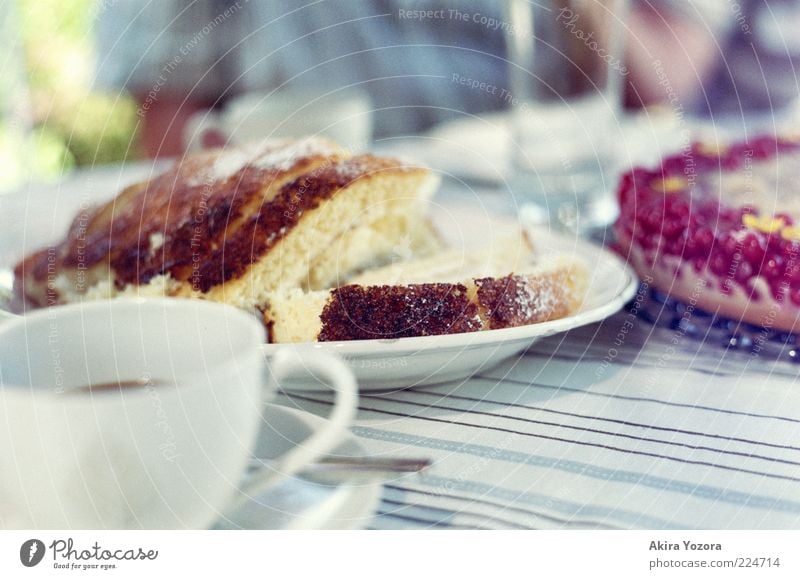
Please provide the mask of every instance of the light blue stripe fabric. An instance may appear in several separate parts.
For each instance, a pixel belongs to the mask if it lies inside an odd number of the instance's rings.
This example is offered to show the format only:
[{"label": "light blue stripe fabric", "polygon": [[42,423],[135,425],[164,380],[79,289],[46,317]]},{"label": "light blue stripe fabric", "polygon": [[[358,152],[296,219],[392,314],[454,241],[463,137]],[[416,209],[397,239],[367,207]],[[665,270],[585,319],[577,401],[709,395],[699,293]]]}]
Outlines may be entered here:
[{"label": "light blue stripe fabric", "polygon": [[[380,509],[384,514],[382,516],[411,519],[420,519],[416,524],[421,527],[448,526],[453,524],[452,520],[456,513],[445,509],[429,507],[422,507],[411,504],[396,504],[398,497],[390,495],[397,494],[390,491],[384,494],[384,499],[381,504]],[[388,497],[391,502],[386,502]]]},{"label": "light blue stripe fabric", "polygon": [[[553,469],[603,480],[641,485],[656,489],[679,493],[716,502],[723,502],[746,507],[797,514],[800,520],[800,502],[727,490],[717,487],[687,483],[630,471],[614,470],[569,460],[555,459],[484,446],[410,435],[368,427],[359,426],[352,429],[355,434],[362,437],[473,455],[486,458]],[[613,516],[622,522],[648,526],[652,523],[661,529],[664,522],[637,513],[603,509],[594,512],[592,506],[575,504],[583,515]],[[476,485],[476,492],[484,492],[498,498],[517,498],[517,492],[492,485]],[[553,499],[543,497],[545,501]],[[561,512],[575,513],[568,510]]]},{"label": "light blue stripe fabric", "polygon": [[[383,496],[384,504],[388,510],[394,510],[399,514],[407,514],[425,512],[433,520],[442,520],[454,525],[478,528],[497,528],[520,529],[537,528],[528,521],[536,518],[536,513],[528,511],[522,517],[517,513],[507,513],[502,506],[479,504],[472,504],[469,498],[465,496],[458,499],[457,507],[434,506],[430,504],[419,504],[423,502],[428,502],[436,497],[390,487],[385,487]],[[402,507],[396,503],[403,503]],[[449,497],[450,501],[455,500]],[[422,511],[412,510],[421,509]]]},{"label": "light blue stripe fabric", "polygon": [[547,509],[551,511],[561,513],[567,518],[576,518],[581,517],[606,520],[615,518],[629,526],[657,529],[669,529],[688,528],[683,525],[635,512],[618,509],[612,509],[567,501],[538,493],[523,493],[493,485],[433,475],[427,475],[419,479],[418,484],[427,488],[446,488],[451,491],[457,491],[491,497],[506,501],[510,504],[524,504]]}]

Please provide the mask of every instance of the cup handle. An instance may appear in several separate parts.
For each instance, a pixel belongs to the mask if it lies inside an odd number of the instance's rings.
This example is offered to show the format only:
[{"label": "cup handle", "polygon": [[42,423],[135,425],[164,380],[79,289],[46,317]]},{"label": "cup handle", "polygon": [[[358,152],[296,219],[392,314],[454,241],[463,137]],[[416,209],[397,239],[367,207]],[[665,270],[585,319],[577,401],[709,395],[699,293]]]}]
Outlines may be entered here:
[{"label": "cup handle", "polygon": [[326,424],[293,449],[274,461],[274,469],[267,472],[262,472],[258,475],[241,490],[247,498],[260,494],[296,473],[323,456],[337,445],[346,429],[352,422],[357,411],[358,391],[356,379],[352,372],[339,357],[320,351],[301,351],[285,348],[278,351],[272,359],[271,366],[275,379],[279,382],[287,377],[305,374],[319,376],[329,383],[335,393],[334,405]]},{"label": "cup handle", "polygon": [[[200,150],[206,148],[205,143],[205,136],[214,133],[223,136],[226,142],[228,138],[228,134],[223,125],[222,120],[217,112],[209,109],[204,109],[193,114],[186,122],[183,132],[183,137],[185,150],[190,151]],[[219,145],[223,143],[216,143]]]}]

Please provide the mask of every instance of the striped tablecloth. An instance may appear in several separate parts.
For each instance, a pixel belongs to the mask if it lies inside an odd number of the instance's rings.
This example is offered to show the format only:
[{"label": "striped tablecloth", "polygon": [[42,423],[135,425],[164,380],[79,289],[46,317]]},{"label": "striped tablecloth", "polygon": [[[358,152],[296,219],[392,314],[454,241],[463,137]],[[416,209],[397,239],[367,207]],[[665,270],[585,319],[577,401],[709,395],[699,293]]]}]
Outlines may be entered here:
[{"label": "striped tablecloth", "polygon": [[[798,366],[788,362],[772,362],[757,354],[723,349],[719,344],[690,337],[681,330],[665,330],[624,311],[598,324],[582,328],[537,343],[524,355],[466,381],[361,397],[354,433],[370,453],[388,456],[429,456],[435,463],[424,475],[404,476],[387,482],[378,513],[366,526],[374,529],[427,528],[512,529],[618,528],[633,529],[779,529],[800,527],[800,394],[797,383]],[[325,394],[284,395],[282,403],[325,415],[331,401]]]}]

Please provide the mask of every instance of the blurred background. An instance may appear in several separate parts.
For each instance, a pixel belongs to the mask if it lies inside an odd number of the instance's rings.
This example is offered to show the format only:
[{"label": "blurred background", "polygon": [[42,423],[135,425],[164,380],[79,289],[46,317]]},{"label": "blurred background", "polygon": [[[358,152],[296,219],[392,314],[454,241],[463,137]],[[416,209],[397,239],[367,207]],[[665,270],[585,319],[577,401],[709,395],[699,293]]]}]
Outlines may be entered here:
[{"label": "blurred background", "polygon": [[[327,131],[358,146],[426,132],[446,122],[509,109],[515,105],[509,91],[508,41],[523,34],[508,17],[508,2],[485,0],[324,0],[287,3],[234,0],[141,1],[127,0],[4,0],[0,6],[2,56],[0,69],[0,191],[11,191],[26,182],[54,180],[75,169],[139,159],[179,156],[189,147],[225,144],[230,127],[281,134],[277,127]],[[800,88],[794,68],[800,54],[800,2],[793,0],[632,0],[623,24],[625,51],[622,96],[627,114],[665,112],[674,119],[695,118],[747,128],[752,119],[759,119],[760,127],[775,128],[793,117]],[[561,21],[579,41],[589,45],[579,26]]]},{"label": "blurred background", "polygon": [[0,68],[0,184],[0,189],[11,189],[29,179],[44,180],[57,178],[74,167],[115,162],[143,155],[137,130],[136,103],[127,91],[98,89],[92,85],[96,70],[97,44],[94,34],[100,4],[92,0],[5,0],[0,11],[3,53]]}]

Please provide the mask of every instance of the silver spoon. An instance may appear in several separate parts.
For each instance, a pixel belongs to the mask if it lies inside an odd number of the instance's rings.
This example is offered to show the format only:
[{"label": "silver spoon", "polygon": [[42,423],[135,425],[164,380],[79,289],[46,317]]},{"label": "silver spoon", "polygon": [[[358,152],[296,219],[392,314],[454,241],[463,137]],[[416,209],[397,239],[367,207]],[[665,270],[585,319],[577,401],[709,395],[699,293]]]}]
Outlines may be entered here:
[{"label": "silver spoon", "polygon": [[[304,468],[298,475],[303,478],[324,484],[337,484],[359,480],[370,480],[381,479],[394,475],[410,473],[418,473],[429,467],[432,463],[431,459],[415,458],[344,457],[325,457]],[[270,466],[272,461],[268,459],[253,458],[248,465],[251,470]]]}]

